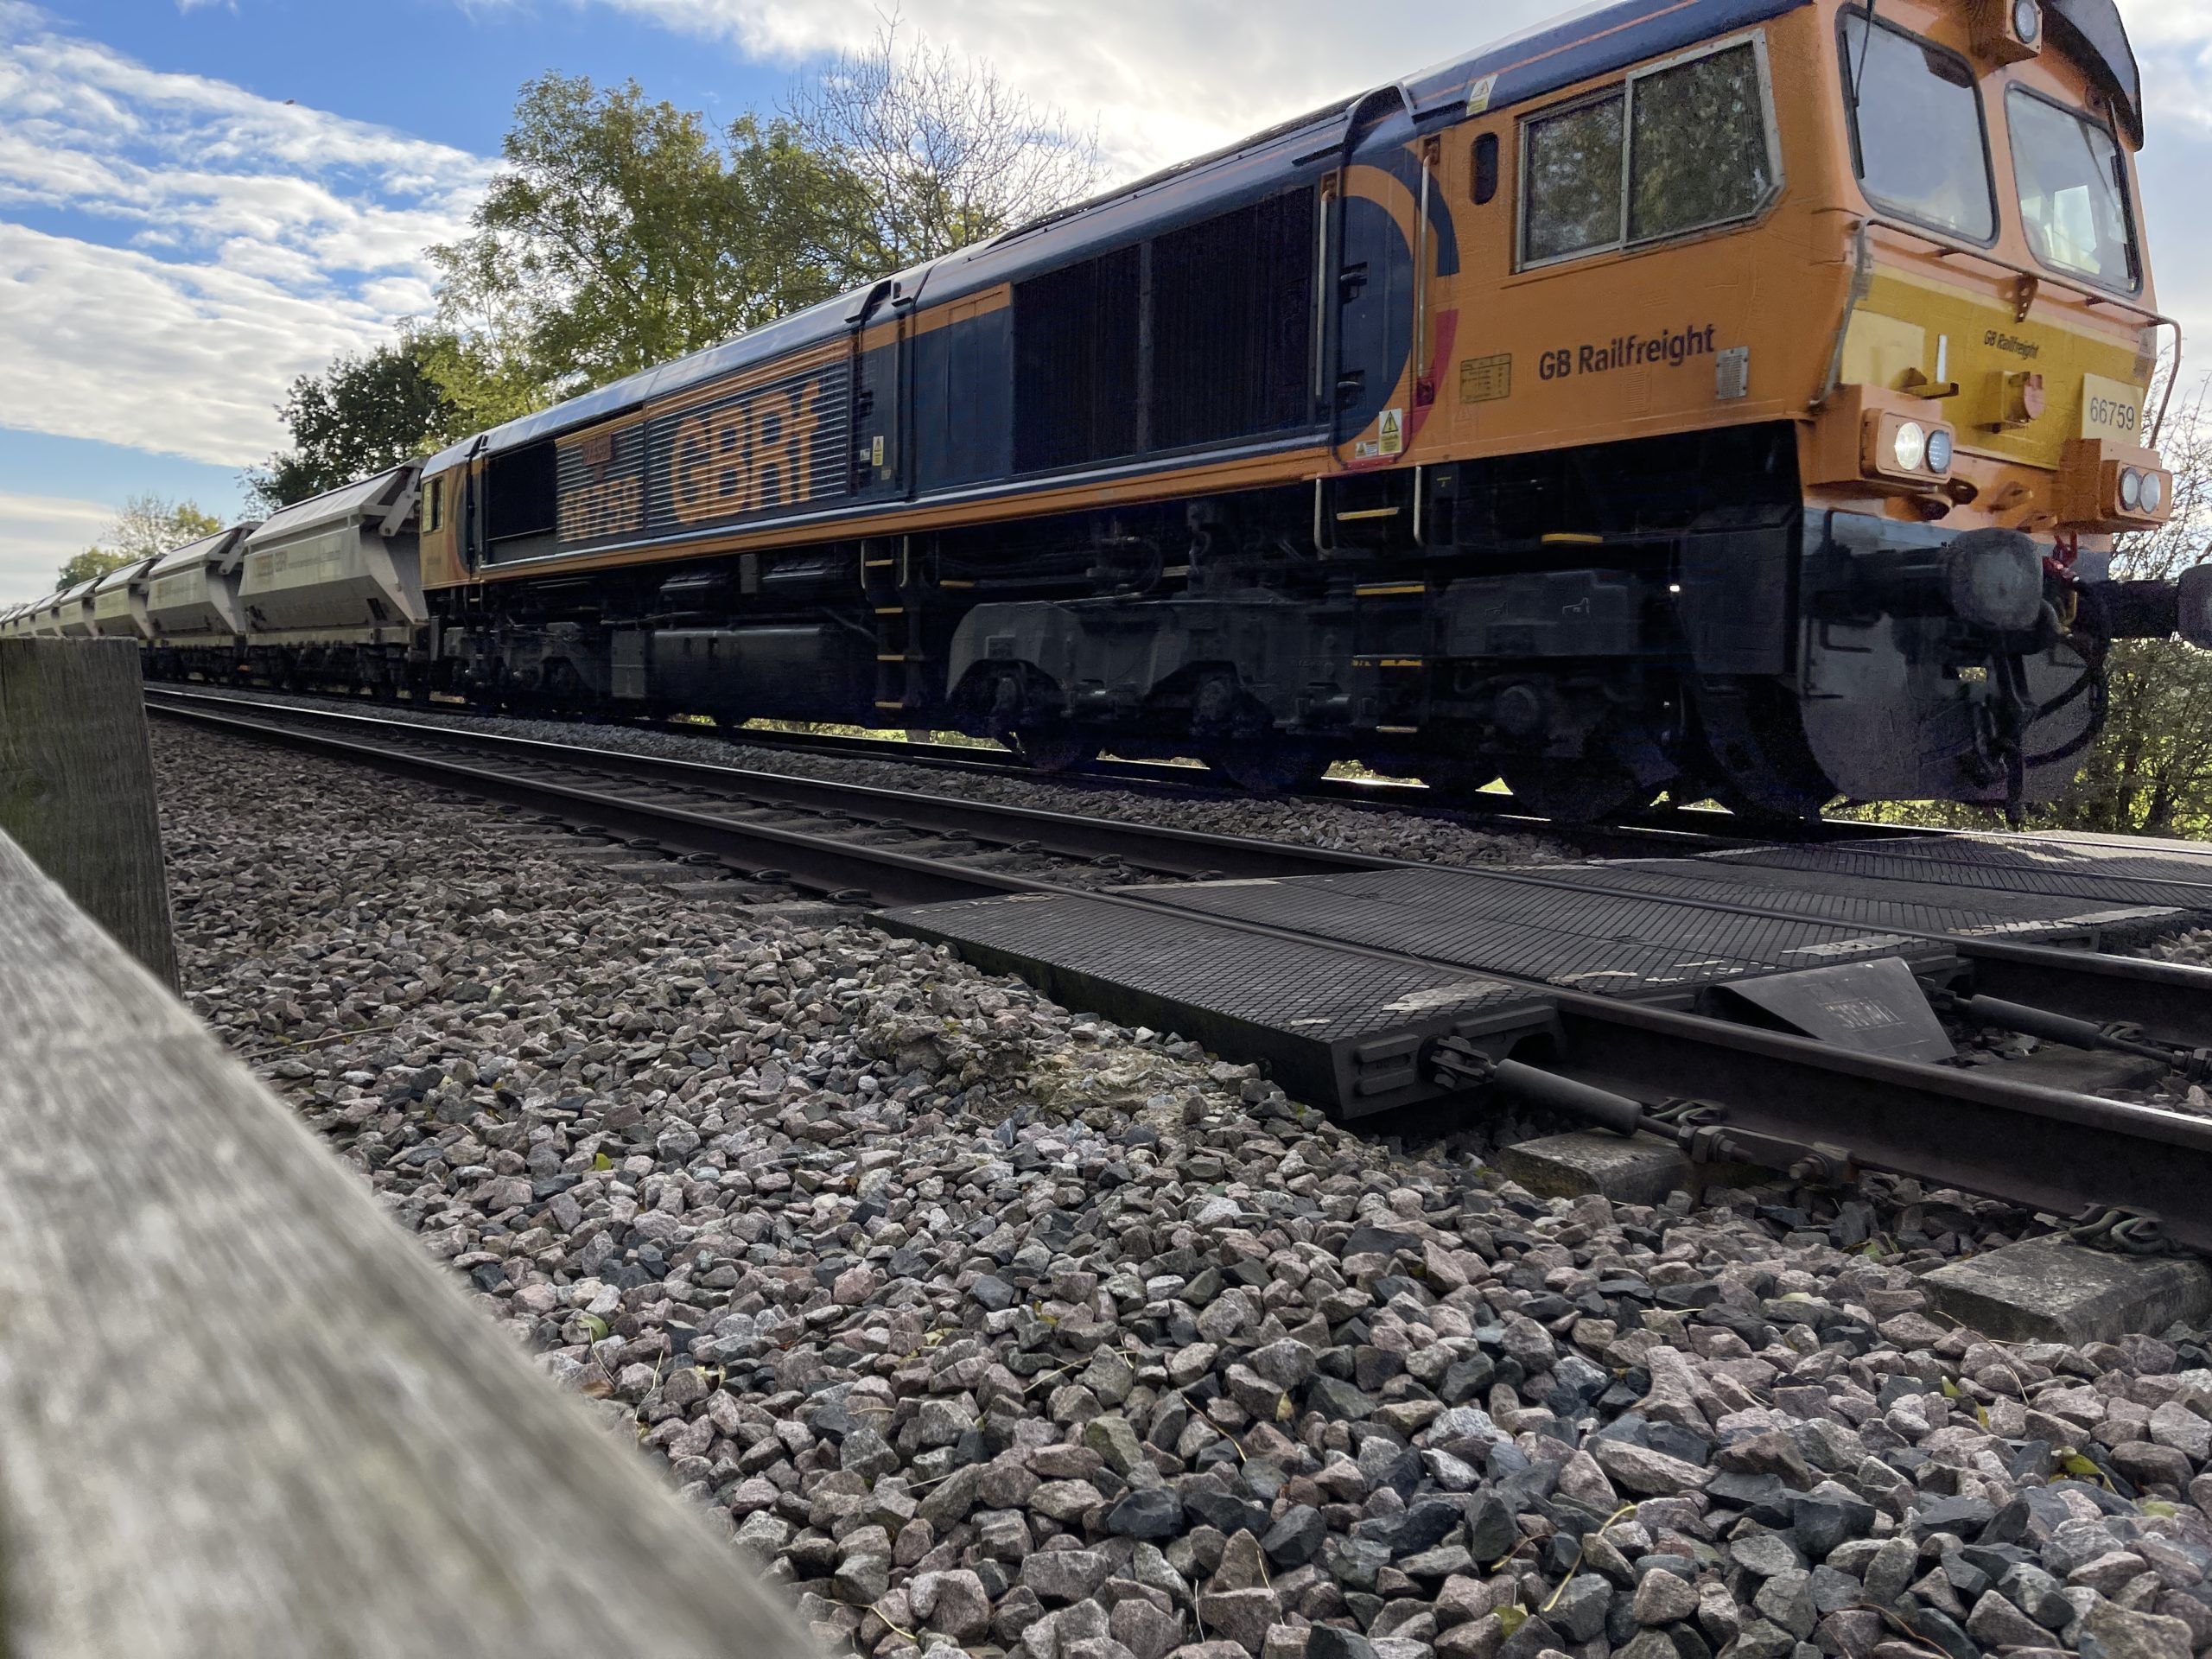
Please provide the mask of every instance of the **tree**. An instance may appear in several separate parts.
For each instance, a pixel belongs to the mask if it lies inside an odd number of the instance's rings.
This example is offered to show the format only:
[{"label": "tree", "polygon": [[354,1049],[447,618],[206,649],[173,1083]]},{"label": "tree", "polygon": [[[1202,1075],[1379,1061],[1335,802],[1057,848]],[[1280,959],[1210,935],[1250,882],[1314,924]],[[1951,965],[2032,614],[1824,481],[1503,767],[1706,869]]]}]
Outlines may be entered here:
[{"label": "tree", "polygon": [[245,474],[245,481],[264,508],[274,510],[385,470],[435,449],[449,433],[454,404],[432,368],[432,352],[419,337],[410,334],[363,355],[340,355],[322,375],[296,378],[279,412],[292,435],[292,449],[272,455],[265,468]]},{"label": "tree", "polygon": [[202,512],[190,500],[175,504],[151,493],[130,498],[100,542],[65,563],[58,574],[58,591],[213,534],[224,528],[221,521]]},{"label": "tree", "polygon": [[585,78],[548,75],[526,86],[503,148],[506,164],[473,217],[474,235],[431,252],[440,269],[439,323],[454,346],[450,363],[483,390],[544,397],[604,383],[715,343],[836,293],[850,276],[849,238],[839,229],[861,199],[856,182],[804,146],[785,124],[745,117],[718,139],[699,115],[648,100],[635,82],[602,90]]},{"label": "tree", "polygon": [[889,274],[941,257],[1079,200],[1094,191],[1103,168],[1096,133],[1073,130],[1059,109],[1041,107],[1007,86],[988,63],[956,58],[948,49],[900,43],[896,17],[880,27],[868,48],[843,54],[788,97],[784,112],[798,141],[856,177],[864,191],[867,261],[875,274]]},{"label": "tree", "polygon": [[474,430],[709,346],[1070,203],[1090,190],[1102,170],[1097,143],[1007,88],[988,67],[899,40],[894,24],[791,93],[779,115],[747,114],[718,134],[701,115],[648,99],[635,81],[602,89],[586,78],[550,74],[524,85],[503,149],[505,164],[473,216],[469,237],[429,251],[439,270],[436,323],[416,342],[429,376],[444,392],[455,433]]},{"label": "tree", "polygon": [[68,560],[59,570],[55,592],[60,593],[86,581],[106,575],[133,562],[126,556],[96,546],[87,549]]}]

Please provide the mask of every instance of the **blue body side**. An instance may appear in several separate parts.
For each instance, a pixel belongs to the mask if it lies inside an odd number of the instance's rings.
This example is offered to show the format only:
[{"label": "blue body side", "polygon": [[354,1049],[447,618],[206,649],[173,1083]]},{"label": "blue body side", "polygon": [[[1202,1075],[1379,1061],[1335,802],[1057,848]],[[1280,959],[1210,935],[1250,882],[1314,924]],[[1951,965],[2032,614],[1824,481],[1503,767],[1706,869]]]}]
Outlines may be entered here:
[{"label": "blue body side", "polygon": [[915,429],[918,493],[925,493],[1008,474],[1012,471],[1013,395],[1011,307],[921,334],[914,341]]}]

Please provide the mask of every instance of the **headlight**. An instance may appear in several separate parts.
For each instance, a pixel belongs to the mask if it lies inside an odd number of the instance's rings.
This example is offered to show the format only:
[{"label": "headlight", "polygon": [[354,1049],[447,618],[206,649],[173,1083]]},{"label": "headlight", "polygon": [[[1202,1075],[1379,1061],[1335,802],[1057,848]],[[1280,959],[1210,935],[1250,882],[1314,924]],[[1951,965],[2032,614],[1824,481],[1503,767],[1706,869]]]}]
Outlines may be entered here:
[{"label": "headlight", "polygon": [[2042,13],[2039,0],[2016,0],[2012,9],[2013,30],[2023,43],[2032,46],[2038,42],[2042,27]]},{"label": "headlight", "polygon": [[1919,470],[1927,456],[1928,439],[1926,430],[1916,423],[1909,421],[1899,425],[1894,438],[1894,455],[1899,469],[1909,472]]},{"label": "headlight", "polygon": [[1926,442],[1926,466],[1930,472],[1939,474],[1946,473],[1950,469],[1954,458],[1954,440],[1949,431],[1937,428],[1929,433]]},{"label": "headlight", "polygon": [[2144,478],[2142,474],[2132,467],[2121,472],[2119,492],[2120,508],[2132,514],[2144,511]]},{"label": "headlight", "polygon": [[2145,474],[2141,490],[2141,509],[2144,513],[2155,516],[2162,511],[2165,499],[2165,483],[2162,474],[2152,472]]}]

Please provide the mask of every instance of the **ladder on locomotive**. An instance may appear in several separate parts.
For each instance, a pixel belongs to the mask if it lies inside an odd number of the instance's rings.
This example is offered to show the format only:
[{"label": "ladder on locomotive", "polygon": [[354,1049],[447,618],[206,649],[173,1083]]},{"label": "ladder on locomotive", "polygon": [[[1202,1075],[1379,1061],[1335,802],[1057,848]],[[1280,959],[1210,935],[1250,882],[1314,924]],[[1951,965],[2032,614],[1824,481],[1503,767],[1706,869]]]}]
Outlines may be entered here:
[{"label": "ladder on locomotive", "polygon": [[912,536],[865,539],[861,545],[861,588],[871,613],[876,670],[874,706],[881,724],[899,724],[890,717],[919,711],[931,701],[925,679],[926,656],[923,632],[925,590]]}]

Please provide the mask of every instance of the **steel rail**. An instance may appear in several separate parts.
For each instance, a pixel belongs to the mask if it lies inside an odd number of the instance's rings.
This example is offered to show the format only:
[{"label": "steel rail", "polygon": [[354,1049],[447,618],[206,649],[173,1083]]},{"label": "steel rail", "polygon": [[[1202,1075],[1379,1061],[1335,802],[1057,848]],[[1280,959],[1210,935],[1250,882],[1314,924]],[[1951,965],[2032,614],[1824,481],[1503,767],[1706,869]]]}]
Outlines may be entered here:
[{"label": "steel rail", "polygon": [[714,857],[735,870],[772,873],[773,879],[824,893],[863,895],[876,904],[915,904],[1020,893],[1058,894],[1076,889],[995,871],[687,808],[626,799],[609,792],[396,747],[315,732],[302,725],[251,721],[200,709],[160,709],[164,716],[308,752],[339,757],[524,810],[554,813],[582,827],[597,827],[621,837],[646,839],[670,851]]},{"label": "steel rail", "polygon": [[1539,1062],[1543,1071],[1659,1110],[1685,1102],[1710,1107],[1708,1126],[1681,1132],[1686,1150],[1715,1130],[1751,1161],[1791,1162],[1808,1154],[1840,1176],[1867,1170],[1908,1174],[2063,1217],[2116,1205],[2158,1216],[2173,1243],[2212,1255],[2212,1120],[2012,1080],[1988,1068],[1962,1069],[1889,1059],[1696,1014],[1562,988],[1542,981],[1182,908],[1169,895],[1124,889],[1100,897],[1262,936],[1314,944],[1377,960],[1459,971],[1526,988],[1548,1001],[1559,1019],[1560,1052]]},{"label": "steel rail", "polygon": [[[679,788],[737,794],[764,806],[878,815],[878,822],[956,836],[982,833],[1009,844],[1033,839],[1058,856],[1122,861],[1159,873],[1230,878],[1271,878],[1438,867],[1407,861],[940,797],[645,755],[419,723],[383,715],[216,696],[204,702],[245,707],[264,717],[441,744],[541,764],[609,773]],[[1886,935],[1943,944],[1974,965],[1977,991],[2104,1025],[2130,1023],[2183,1047],[2212,1047],[2212,970],[1886,924],[1864,924]],[[1798,909],[1726,899],[1658,894],[1607,881],[1604,866],[1483,869],[1475,879],[1787,922],[1825,921],[1857,925],[1811,907]],[[149,706],[170,709],[176,694],[149,690]]]},{"label": "steel rail", "polygon": [[[1308,846],[884,788],[413,722],[388,716],[257,702],[246,705],[256,717],[277,724],[319,725],[353,732],[366,739],[426,743],[497,757],[503,760],[624,777],[667,788],[728,796],[751,804],[818,813],[846,812],[890,826],[952,836],[978,835],[1009,844],[1033,841],[1058,856],[1121,861],[1143,869],[1186,876],[1243,877],[1338,874],[1405,867],[1407,861]],[[196,719],[199,709],[173,701],[174,694],[149,690],[149,708]],[[210,698],[207,703],[238,705],[238,699]]]},{"label": "steel rail", "polygon": [[1985,1068],[1961,1070],[1878,1058],[1795,1038],[1637,1004],[1603,1003],[1574,994],[1559,999],[1565,1052],[1554,1069],[1577,1080],[1655,1104],[1675,1099],[1717,1103],[1720,1129],[1740,1147],[1752,1135],[1827,1154],[1840,1172],[1865,1168],[1910,1175],[2068,1218],[2112,1205],[2157,1215],[2173,1242],[2212,1255],[2212,1120],[2018,1083]]},{"label": "steel rail", "polygon": [[[418,732],[429,739],[448,739],[518,754],[535,750],[546,757],[568,757],[571,764],[587,756],[593,770],[625,772],[632,777],[667,777],[673,782],[687,771],[691,781],[770,781],[787,792],[817,789],[826,804],[831,793],[840,794],[846,806],[873,796],[887,802],[944,801],[944,797],[918,797],[908,790],[801,777],[792,772],[771,772],[710,761],[685,761],[662,754],[645,754],[584,743],[559,743],[458,726],[435,726],[406,719],[386,708],[381,712],[263,702],[248,696],[150,685],[146,690],[146,706],[173,711],[194,708],[243,708],[271,719],[290,719],[294,721],[351,721]],[[1037,807],[1021,807],[993,801],[959,804],[982,814],[999,814],[1008,821],[1026,814],[1041,825],[1094,825],[1122,821],[1100,821]],[[1222,842],[1225,847],[1278,847],[1284,844],[1242,836],[1214,836],[1207,832],[1154,825],[1129,825],[1134,833],[1151,830],[1165,842],[1176,840],[1192,847]],[[895,750],[905,746],[881,739],[843,739],[840,736],[817,743],[776,743],[804,754],[837,754],[847,742],[860,748],[868,759],[875,759],[879,750]],[[1040,775],[1017,762],[924,761],[931,770],[970,771],[1039,782]],[[1289,852],[1308,853],[1316,874],[1327,869],[1381,867],[1389,861],[1289,846]],[[1141,779],[1147,790],[1177,798],[1209,798],[1226,791],[1181,785],[1158,779]],[[912,757],[885,757],[911,763]],[[1052,782],[1067,776],[1056,774]]]},{"label": "steel rail", "polygon": [[[2176,1243],[2212,1254],[2212,1122],[2018,1083],[1992,1074],[1884,1059],[1696,1014],[1562,989],[1544,982],[1493,973],[1481,976],[1521,985],[1557,1013],[1562,1047],[1543,1069],[1658,1109],[1680,1101],[1710,1103],[1716,1122],[1684,1138],[1717,1129],[1743,1151],[1816,1154],[1840,1173],[1868,1168],[1913,1174],[2044,1211],[2067,1215],[2116,1205],[2158,1214]],[[664,804],[626,801],[606,792],[282,722],[156,705],[163,715],[315,753],[339,755],[481,797],[653,838],[660,846],[787,867],[790,879],[827,891],[865,891],[882,903],[918,904],[1008,893],[1070,897],[1198,919],[1221,931],[1313,943],[1366,958],[1472,973],[1464,963],[1346,944],[1301,931],[1197,913],[1138,887],[1103,893]]]},{"label": "steel rail", "polygon": [[[1440,800],[1426,783],[1324,779],[1308,788],[1271,798],[1322,802],[1364,812],[1416,815],[1499,834],[1518,834],[1567,841],[1594,855],[1635,856],[1767,844],[1776,837],[1745,835],[1744,824],[1726,811],[1710,808],[1656,808],[1634,820],[1605,824],[1564,825],[1518,810],[1510,795]],[[1084,790],[1114,790],[1174,800],[1249,801],[1254,798],[1206,768],[1163,761],[1096,759],[1061,772],[1041,772],[1009,753],[947,744],[880,738],[739,729],[713,733],[670,721],[621,722],[625,728],[653,730],[704,741],[713,735],[729,744],[849,760],[874,760],[931,770],[1005,777],[1033,784]],[[1912,838],[1925,833],[1913,827],[1829,821],[1796,838],[1819,842],[1843,835],[1859,839]],[[147,687],[150,696],[292,709],[303,705],[263,703],[248,692],[156,683]],[[378,706],[486,718],[489,713],[468,705],[384,703]],[[353,711],[331,709],[308,711],[337,715]]]}]

